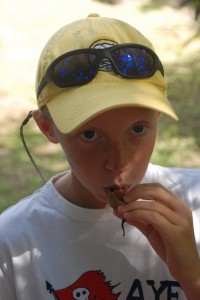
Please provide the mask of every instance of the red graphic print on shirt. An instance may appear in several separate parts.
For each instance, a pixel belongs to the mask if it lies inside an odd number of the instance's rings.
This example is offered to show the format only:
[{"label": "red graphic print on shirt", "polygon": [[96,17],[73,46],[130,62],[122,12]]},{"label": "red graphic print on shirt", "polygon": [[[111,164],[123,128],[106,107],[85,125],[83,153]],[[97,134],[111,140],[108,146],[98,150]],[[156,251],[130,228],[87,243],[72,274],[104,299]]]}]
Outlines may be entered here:
[{"label": "red graphic print on shirt", "polygon": [[105,275],[100,271],[88,271],[81,276],[76,282],[69,286],[65,288],[59,290],[55,290],[49,282],[46,282],[46,286],[49,293],[53,295],[55,300],[104,300],[102,299],[111,300],[117,300],[120,295],[120,293],[115,294],[113,291],[114,288],[120,284],[112,286],[110,281],[106,281]]}]

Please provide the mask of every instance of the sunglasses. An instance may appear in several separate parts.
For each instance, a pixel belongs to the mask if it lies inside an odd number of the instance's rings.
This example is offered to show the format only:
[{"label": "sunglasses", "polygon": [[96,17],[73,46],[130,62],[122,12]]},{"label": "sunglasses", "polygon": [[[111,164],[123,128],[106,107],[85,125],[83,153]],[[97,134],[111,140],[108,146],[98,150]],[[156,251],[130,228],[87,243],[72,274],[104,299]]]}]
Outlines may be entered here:
[{"label": "sunglasses", "polygon": [[139,79],[153,76],[158,69],[164,77],[164,70],[161,62],[156,54],[150,48],[137,44],[121,44],[102,49],[95,49],[91,48],[75,50],[64,54],[59,57],[52,62],[46,72],[39,85],[37,93],[38,98],[45,85],[49,82],[53,83],[57,86],[62,88],[83,85],[93,80],[99,70],[106,71],[114,71],[122,77],[130,79]]}]

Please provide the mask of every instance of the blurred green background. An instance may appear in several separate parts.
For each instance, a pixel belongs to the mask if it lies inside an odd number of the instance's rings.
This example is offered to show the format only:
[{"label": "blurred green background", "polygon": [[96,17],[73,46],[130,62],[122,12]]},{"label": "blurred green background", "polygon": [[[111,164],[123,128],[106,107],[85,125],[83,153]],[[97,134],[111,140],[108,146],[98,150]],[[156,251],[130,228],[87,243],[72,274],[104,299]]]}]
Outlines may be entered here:
[{"label": "blurred green background", "polygon": [[[161,116],[156,148],[152,158],[152,163],[175,167],[200,168],[200,162],[200,62],[200,23],[199,18],[195,18],[195,8],[191,5],[180,6],[178,1],[126,0],[122,1],[90,0],[54,0],[5,1],[0,0],[0,49],[1,53],[0,58],[1,62],[0,75],[1,79],[0,88],[0,211],[13,204],[42,185],[42,181],[32,165],[20,141],[19,128],[28,111],[36,107],[34,88],[34,84],[37,61],[43,47],[51,35],[62,26],[78,18],[83,18],[92,12],[97,12],[103,16],[116,17],[128,22],[140,30],[153,42],[164,65],[166,78],[168,83],[168,95],[179,117],[178,123],[172,121],[166,117]],[[32,120],[24,128],[24,133],[28,147],[46,180],[51,176],[66,169],[67,163],[58,145],[51,145],[40,133]]]}]

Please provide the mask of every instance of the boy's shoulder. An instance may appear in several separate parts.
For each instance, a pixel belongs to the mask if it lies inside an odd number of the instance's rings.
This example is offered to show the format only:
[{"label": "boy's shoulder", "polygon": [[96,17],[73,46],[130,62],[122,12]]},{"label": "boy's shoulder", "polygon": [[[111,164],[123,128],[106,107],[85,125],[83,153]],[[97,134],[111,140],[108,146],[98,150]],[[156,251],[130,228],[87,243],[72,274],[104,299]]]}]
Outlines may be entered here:
[{"label": "boy's shoulder", "polygon": [[[200,169],[182,168],[165,167],[159,165],[149,164],[144,180],[146,182],[158,182],[168,189],[178,197],[185,201],[190,203],[199,197],[200,187],[199,183],[200,181]],[[200,200],[199,205],[200,207]]]},{"label": "boy's shoulder", "polygon": [[168,175],[168,176],[176,178],[177,177],[181,177],[182,179],[187,178],[192,176],[194,178],[199,178],[200,176],[200,169],[198,168],[191,168],[173,167],[168,167],[160,165],[149,163],[147,171],[147,174],[151,174],[151,176],[159,175],[163,176]]},{"label": "boy's shoulder", "polygon": [[146,174],[147,178],[151,178],[151,180],[155,182],[156,179],[161,178],[169,179],[169,181],[175,180],[176,181],[181,181],[179,180],[185,181],[189,181],[189,185],[191,182],[196,185],[198,182],[199,177],[200,179],[200,169],[196,168],[181,168],[169,167],[158,165],[157,165],[150,163],[148,167],[147,172]]},{"label": "boy's shoulder", "polygon": [[22,199],[18,202],[12,206],[8,208],[0,214],[0,240],[7,236],[8,239],[15,236],[17,238],[18,234],[20,235],[23,231],[27,231],[28,228],[34,219],[35,218],[39,218],[43,216],[45,211],[52,205],[48,202],[49,196],[53,197],[52,194],[53,189],[53,185],[51,181],[49,181],[41,188],[36,191],[30,195]]},{"label": "boy's shoulder", "polygon": [[36,206],[38,205],[38,200],[40,197],[40,189],[32,194],[20,200],[20,201],[13,205],[9,207],[4,211],[1,213],[0,218],[0,241],[5,235],[9,238],[13,235],[17,235],[18,231],[20,232],[23,228],[25,229],[29,219]]},{"label": "boy's shoulder", "polygon": [[24,218],[29,218],[30,214],[35,213],[52,206],[52,201],[57,200],[55,199],[59,197],[59,195],[54,186],[54,181],[58,178],[64,174],[63,173],[59,174],[58,174],[51,178],[45,184],[45,185],[40,188],[39,188],[34,192],[26,197],[20,200],[15,204],[9,207],[4,211],[0,214],[0,223],[5,220],[14,219],[18,219],[18,221],[22,222]]}]

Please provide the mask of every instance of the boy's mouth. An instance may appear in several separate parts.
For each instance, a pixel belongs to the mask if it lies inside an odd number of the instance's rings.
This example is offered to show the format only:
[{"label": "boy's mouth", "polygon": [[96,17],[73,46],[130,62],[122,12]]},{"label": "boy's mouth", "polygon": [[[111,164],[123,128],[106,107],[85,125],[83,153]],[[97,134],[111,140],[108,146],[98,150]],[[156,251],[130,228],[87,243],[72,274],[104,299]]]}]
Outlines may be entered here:
[{"label": "boy's mouth", "polygon": [[119,190],[124,192],[124,194],[128,192],[131,188],[131,186],[129,185],[122,185],[120,186],[114,185],[112,186],[108,186],[106,189],[106,193],[109,194],[107,193],[112,192],[119,191]]}]

